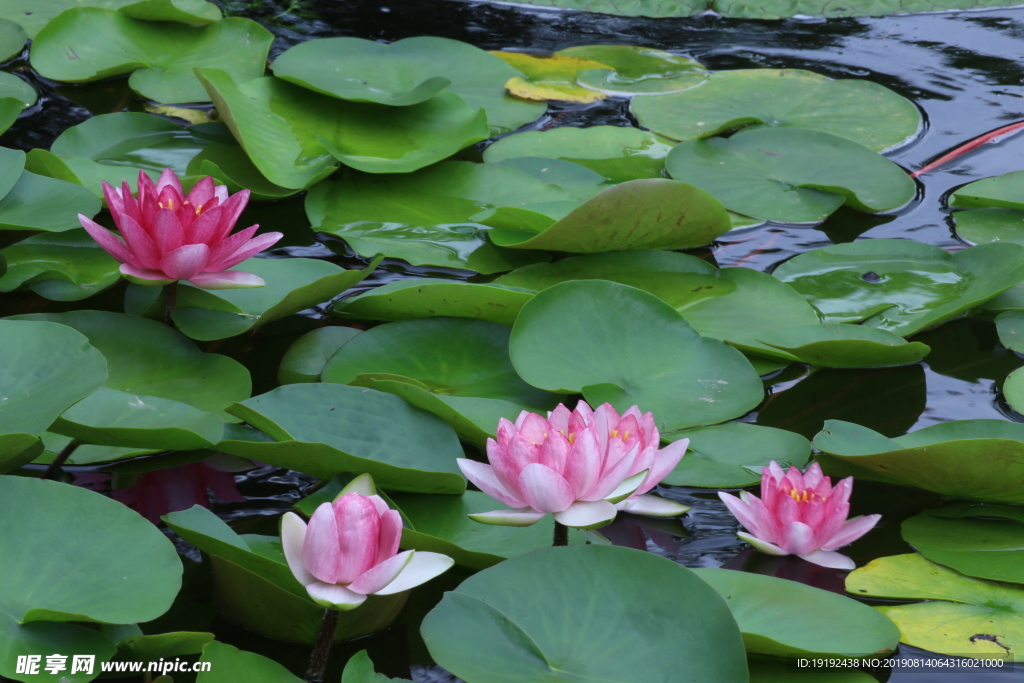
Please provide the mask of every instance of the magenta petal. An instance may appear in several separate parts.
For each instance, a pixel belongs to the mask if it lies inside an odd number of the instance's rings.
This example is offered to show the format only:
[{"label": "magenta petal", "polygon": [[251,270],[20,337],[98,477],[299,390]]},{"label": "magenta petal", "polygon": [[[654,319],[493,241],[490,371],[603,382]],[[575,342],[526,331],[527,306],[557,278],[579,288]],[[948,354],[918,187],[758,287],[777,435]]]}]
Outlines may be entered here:
[{"label": "magenta petal", "polygon": [[183,192],[180,183],[174,171],[170,168],[165,168],[158,181],[155,188],[155,194],[159,196],[164,192],[165,188],[171,187],[176,193],[178,199],[183,199]]},{"label": "magenta petal", "polygon": [[164,254],[185,245],[185,234],[181,223],[173,210],[164,208],[156,210],[150,225],[151,234],[161,254]]},{"label": "magenta petal", "polygon": [[350,493],[342,496],[333,502],[334,513],[338,521],[337,536],[341,554],[341,571],[336,583],[349,584],[375,564],[379,550],[380,530],[381,522],[375,506],[369,497],[354,493]]},{"label": "magenta petal", "polygon": [[212,273],[200,273],[188,279],[189,283],[199,288],[211,290],[247,288],[261,287],[265,285],[265,281],[258,276],[244,271],[231,270]]},{"label": "magenta petal", "polygon": [[872,529],[877,523],[881,519],[881,515],[874,514],[853,519],[847,522],[839,532],[822,544],[822,549],[827,550],[832,550],[849,544],[858,539]]},{"label": "magenta petal", "polygon": [[131,253],[126,245],[111,232],[80,213],[78,217],[81,224],[90,236],[109,254],[120,262],[141,265]]},{"label": "magenta petal", "polygon": [[126,214],[121,218],[121,231],[127,245],[133,254],[138,265],[143,268],[156,270],[160,269],[161,254],[156,244],[150,236],[133,217]]},{"label": "magenta petal", "polygon": [[517,508],[525,507],[526,503],[519,499],[502,484],[496,475],[492,466],[463,458],[458,458],[457,463],[464,475],[483,492],[489,496],[510,507]]},{"label": "magenta petal", "polygon": [[188,280],[202,271],[207,264],[209,256],[209,248],[204,244],[193,244],[183,246],[165,254],[160,262],[160,269],[170,277],[179,280]]},{"label": "magenta petal", "polygon": [[211,258],[210,270],[221,270],[229,268],[269,248],[282,238],[284,234],[277,232],[272,232],[257,236],[242,245],[232,253],[215,261]]},{"label": "magenta petal", "polygon": [[209,175],[198,182],[192,189],[185,198],[185,201],[197,208],[201,207],[206,204],[209,200],[215,196],[213,179]]},{"label": "magenta petal", "polygon": [[214,195],[219,201],[222,205],[229,197],[229,192],[227,186],[223,185],[216,185],[214,191]]},{"label": "magenta petal", "polygon": [[334,512],[330,503],[323,503],[316,509],[307,526],[302,552],[302,563],[309,572],[319,580],[329,584],[336,584],[342,569],[342,556],[338,543],[338,527]]},{"label": "magenta petal", "polygon": [[559,473],[540,463],[531,463],[522,470],[519,477],[519,488],[528,506],[540,512],[559,512],[568,508],[575,501],[575,494],[571,485]]},{"label": "magenta petal", "polygon": [[392,557],[385,561],[372,567],[358,577],[348,587],[351,591],[362,594],[370,594],[382,589],[393,581],[401,572],[413,557],[415,551],[409,550]]},{"label": "magenta petal", "polygon": [[116,224],[120,227],[119,219],[124,210],[124,203],[122,199],[120,191],[114,188],[104,180],[101,184],[105,200],[112,216]]},{"label": "magenta petal", "polygon": [[718,495],[720,499],[748,532],[754,536],[767,540],[771,540],[771,536],[766,531],[765,526],[761,524],[758,517],[747,502],[742,501],[733,495],[720,491]]},{"label": "magenta petal", "polygon": [[217,242],[224,240],[235,226],[246,206],[250,196],[250,190],[243,190],[222,201],[221,205],[223,212],[221,226],[219,233],[215,237]]},{"label": "magenta petal", "polygon": [[143,285],[160,286],[169,284],[175,280],[167,277],[162,271],[136,268],[128,264],[122,264],[119,268],[121,274],[131,281]]},{"label": "magenta petal", "polygon": [[190,243],[196,244],[199,243],[210,245],[215,244],[213,240],[219,228],[223,212],[222,207],[214,207],[206,210],[195,219],[186,232],[186,240]]}]

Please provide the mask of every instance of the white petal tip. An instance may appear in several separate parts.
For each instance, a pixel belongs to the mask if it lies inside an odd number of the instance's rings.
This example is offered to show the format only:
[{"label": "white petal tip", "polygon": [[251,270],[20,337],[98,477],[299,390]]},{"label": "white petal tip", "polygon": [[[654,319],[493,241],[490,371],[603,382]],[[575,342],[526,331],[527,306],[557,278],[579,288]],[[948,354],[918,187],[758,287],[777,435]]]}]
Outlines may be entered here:
[{"label": "white petal tip", "polygon": [[518,509],[510,509],[498,510],[482,513],[478,513],[467,515],[473,520],[480,523],[504,526],[515,526],[522,527],[529,526],[534,524],[544,517],[545,513],[541,513],[529,508],[520,508]]},{"label": "white petal tip", "polygon": [[683,505],[675,501],[650,494],[645,494],[620,502],[617,506],[619,510],[633,514],[658,517],[677,517],[691,510],[690,506]]}]

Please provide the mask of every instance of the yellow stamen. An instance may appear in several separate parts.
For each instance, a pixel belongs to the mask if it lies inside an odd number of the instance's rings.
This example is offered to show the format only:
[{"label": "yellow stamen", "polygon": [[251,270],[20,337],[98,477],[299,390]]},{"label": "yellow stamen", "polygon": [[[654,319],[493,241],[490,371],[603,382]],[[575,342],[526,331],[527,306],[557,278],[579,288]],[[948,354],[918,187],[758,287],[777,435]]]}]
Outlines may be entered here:
[{"label": "yellow stamen", "polygon": [[575,438],[575,434],[571,432],[570,432],[568,436],[568,440],[571,445],[574,444]]},{"label": "yellow stamen", "polygon": [[630,431],[626,430],[623,435],[623,441],[624,441],[628,440],[629,436],[629,432]]},{"label": "yellow stamen", "polygon": [[616,430],[612,430],[611,433],[611,437],[614,438],[618,438],[618,431]]}]

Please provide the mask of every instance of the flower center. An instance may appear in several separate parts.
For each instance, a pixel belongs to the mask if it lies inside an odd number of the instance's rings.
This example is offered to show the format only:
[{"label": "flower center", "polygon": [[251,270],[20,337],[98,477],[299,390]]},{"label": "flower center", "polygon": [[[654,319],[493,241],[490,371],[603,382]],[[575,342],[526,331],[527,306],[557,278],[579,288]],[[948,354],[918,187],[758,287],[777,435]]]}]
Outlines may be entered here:
[{"label": "flower center", "polygon": [[575,434],[571,432],[566,435],[565,430],[558,430],[560,434],[566,437],[571,446],[573,445],[575,440]]},{"label": "flower center", "polygon": [[822,502],[827,501],[827,496],[821,496],[814,492],[806,489],[800,491],[793,489],[789,491],[788,495],[796,501],[805,503],[814,501],[816,498]]},{"label": "flower center", "polygon": [[629,430],[625,430],[620,438],[618,431],[613,429],[609,435],[613,438],[619,438],[625,443],[628,439],[630,434]]}]

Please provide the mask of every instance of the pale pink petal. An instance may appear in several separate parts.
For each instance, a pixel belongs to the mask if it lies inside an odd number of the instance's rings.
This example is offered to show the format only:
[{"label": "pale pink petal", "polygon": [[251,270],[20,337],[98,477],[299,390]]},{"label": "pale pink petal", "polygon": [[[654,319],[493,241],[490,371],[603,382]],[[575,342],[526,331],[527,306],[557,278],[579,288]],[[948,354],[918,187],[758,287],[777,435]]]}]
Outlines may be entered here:
[{"label": "pale pink petal", "polygon": [[[496,431],[497,443],[502,449],[507,448],[508,444],[511,440],[519,431],[512,422],[504,418],[499,418],[499,423]],[[520,419],[524,419],[528,411],[523,411],[520,416]]]},{"label": "pale pink petal", "polygon": [[229,195],[229,191],[226,185],[217,185],[214,191],[215,197],[221,202],[219,203],[223,203],[228,199]]},{"label": "pale pink petal", "polygon": [[817,462],[813,462],[804,475],[803,483],[805,488],[817,491],[816,490],[818,485],[823,479],[823,475],[820,466]]},{"label": "pale pink petal", "polygon": [[465,476],[484,493],[498,501],[513,508],[522,508],[527,504],[515,496],[499,481],[492,466],[460,457],[457,461],[458,465]]},{"label": "pale pink petal", "polygon": [[122,188],[114,190],[122,202],[122,212],[134,218],[137,222],[141,221],[138,202],[132,194],[130,187],[126,181],[122,181]]},{"label": "pale pink petal", "polygon": [[551,425],[541,415],[534,413],[528,413],[523,421],[521,425],[517,424],[520,436],[526,439],[531,443],[537,445],[541,444],[552,430]]},{"label": "pale pink petal", "polygon": [[133,217],[126,214],[121,218],[121,232],[129,249],[135,257],[136,265],[142,268],[153,270],[160,270],[161,253],[154,241]]},{"label": "pale pink petal", "polygon": [[397,555],[399,549],[402,532],[402,521],[400,513],[395,510],[387,510],[381,516],[379,546],[376,563],[381,563]]},{"label": "pale pink petal", "polygon": [[819,550],[805,555],[800,555],[801,559],[824,567],[838,569],[849,570],[853,570],[856,566],[851,558],[836,552],[830,551]]},{"label": "pale pink petal", "polygon": [[[767,539],[771,538],[758,515],[751,508],[749,503],[741,500],[734,496],[725,492],[719,491],[718,495],[720,499],[741,524],[745,528],[754,536]],[[757,498],[753,496],[749,497],[753,499]]]},{"label": "pale pink petal", "polygon": [[522,470],[519,477],[519,489],[528,505],[539,512],[559,512],[569,507],[575,499],[575,494],[572,487],[562,475],[548,467],[539,463],[531,463]]},{"label": "pale pink petal", "polygon": [[414,555],[414,550],[409,550],[392,557],[372,567],[359,576],[356,580],[347,586],[354,592],[362,594],[369,594],[374,593],[391,583],[406,566]]},{"label": "pale pink petal", "polygon": [[331,504],[337,521],[337,542],[341,558],[339,576],[333,583],[349,584],[374,565],[378,556],[381,520],[373,503],[368,497],[352,493],[340,497]]},{"label": "pale pink petal", "polygon": [[593,489],[600,478],[602,462],[599,441],[594,429],[587,428],[576,434],[573,446],[567,456],[565,466],[563,470],[565,478],[573,488],[576,499],[581,499]]},{"label": "pale pink petal", "polygon": [[873,528],[882,517],[878,514],[873,514],[852,519],[847,522],[839,532],[822,545],[822,550],[832,550],[850,544],[864,535]]},{"label": "pale pink petal", "polygon": [[766,469],[776,483],[781,482],[785,476],[785,472],[777,462],[773,460]]},{"label": "pale pink petal", "polygon": [[781,541],[783,528],[777,517],[768,509],[760,499],[746,491],[740,491],[740,499],[747,505],[751,515],[760,525],[760,530],[755,533],[766,540],[777,543]]},{"label": "pale pink petal", "polygon": [[175,198],[180,202],[183,198],[183,191],[180,183],[174,171],[170,168],[165,168],[158,181],[155,188],[155,194],[159,196],[165,193],[168,188],[173,189],[175,193]]},{"label": "pale pink petal", "polygon": [[345,490],[341,495],[349,493],[359,493],[368,497],[373,504],[377,512],[381,517],[390,510],[386,502],[378,495],[359,490]]},{"label": "pale pink petal", "polygon": [[155,211],[150,224],[150,232],[161,254],[164,254],[185,245],[185,235],[181,223],[173,210],[164,208]]},{"label": "pale pink petal", "polygon": [[302,552],[302,563],[313,577],[328,584],[337,583],[342,569],[342,557],[338,542],[338,527],[334,512],[330,503],[322,503],[314,512],[307,527]]},{"label": "pale pink petal", "polygon": [[121,274],[131,281],[137,284],[152,286],[160,286],[168,284],[176,280],[167,277],[163,272],[154,270],[136,268],[126,263],[119,267]]},{"label": "pale pink petal", "polygon": [[564,526],[576,528],[592,528],[605,525],[615,518],[617,511],[614,505],[606,501],[577,501],[563,511],[557,512],[553,515],[556,521]]},{"label": "pale pink petal", "polygon": [[244,271],[230,270],[213,273],[200,273],[187,280],[196,287],[211,290],[262,287],[266,281],[255,275]]},{"label": "pale pink petal", "polygon": [[375,595],[389,595],[403,592],[420,585],[434,578],[449,569],[454,563],[453,559],[442,554],[430,552],[417,551],[395,580],[380,590],[375,591]]},{"label": "pale pink petal", "polygon": [[632,497],[622,501],[616,505],[617,509],[633,514],[657,517],[675,517],[683,514],[691,508],[669,499],[651,494],[646,494]]},{"label": "pale pink petal", "polygon": [[221,205],[223,211],[220,228],[218,233],[215,237],[215,242],[219,242],[227,237],[236,224],[247,204],[250,196],[250,190],[242,190],[223,201]]},{"label": "pale pink petal", "polygon": [[302,558],[304,541],[307,529],[307,525],[299,516],[292,512],[283,514],[281,521],[281,539],[283,551],[288,565],[296,579],[304,586],[308,585],[317,579],[303,566]]},{"label": "pale pink petal", "polygon": [[138,264],[137,260],[131,253],[126,245],[113,233],[82,214],[78,214],[79,221],[88,234],[109,254],[121,263],[131,263]]},{"label": "pale pink petal", "polygon": [[344,611],[352,610],[365,602],[366,596],[354,592],[343,586],[317,581],[305,587],[312,600],[322,606]]},{"label": "pale pink petal", "polygon": [[534,524],[544,517],[546,513],[539,512],[528,507],[498,510],[482,513],[475,513],[467,515],[470,519],[485,524],[522,527]]},{"label": "pale pink petal", "polygon": [[105,200],[112,216],[116,224],[120,227],[120,216],[124,210],[124,203],[119,190],[113,187],[105,181],[102,181],[101,185]]},{"label": "pale pink petal", "polygon": [[776,556],[782,556],[790,554],[781,548],[771,543],[744,532],[738,532],[737,536],[751,545],[757,550],[763,553]]},{"label": "pale pink petal", "polygon": [[[531,411],[524,410],[518,415],[514,425],[517,429],[520,428],[527,418],[528,416],[532,414]],[[499,423],[503,419],[505,418],[500,418]]]},{"label": "pale pink petal", "polygon": [[[595,500],[608,498],[612,493],[628,476],[639,453],[640,443],[636,443],[611,469],[606,470],[588,492],[581,497],[584,500]],[[619,440],[611,439],[609,445],[609,451],[612,451],[613,443]]]},{"label": "pale pink petal", "polygon": [[211,263],[210,270],[220,270],[229,268],[236,265],[257,254],[268,249],[276,243],[283,237],[283,233],[277,232],[271,232],[255,237],[228,257],[223,258],[214,263]]},{"label": "pale pink petal", "polygon": [[194,207],[201,207],[214,197],[214,182],[212,178],[208,176],[198,182],[192,189],[184,199]]},{"label": "pale pink petal", "polygon": [[817,549],[814,543],[814,535],[812,529],[802,522],[793,522],[784,529],[785,536],[780,546],[790,554],[799,555],[803,555],[808,554]]},{"label": "pale pink petal", "polygon": [[622,481],[613,491],[606,495],[604,499],[614,504],[619,502],[633,495],[648,474],[647,471],[642,471]]},{"label": "pale pink petal", "polygon": [[193,221],[186,233],[186,240],[190,243],[202,243],[209,246],[214,244],[213,240],[219,227],[223,209],[220,207],[215,207],[206,210]]},{"label": "pale pink petal", "polygon": [[538,458],[539,462],[546,465],[555,471],[560,473],[564,471],[568,454],[571,447],[566,437],[557,432],[549,433],[547,437],[540,446],[538,450]]},{"label": "pale pink petal", "polygon": [[572,412],[563,404],[558,404],[554,410],[548,413],[548,421],[555,430],[567,436],[569,427],[569,420]]},{"label": "pale pink petal", "polygon": [[619,421],[620,417],[614,407],[606,403],[594,410],[591,421],[599,438],[600,452],[605,453],[607,449],[611,431]]},{"label": "pale pink petal", "polygon": [[650,470],[648,477],[637,490],[637,494],[645,494],[662,481],[679,463],[686,452],[690,439],[680,439],[657,451],[652,463],[648,466]]},{"label": "pale pink petal", "polygon": [[209,248],[204,244],[190,244],[173,250],[165,254],[160,261],[160,269],[170,277],[180,280],[188,280],[201,272],[206,265],[209,257]]},{"label": "pale pink petal", "polygon": [[525,466],[536,460],[536,447],[517,434],[508,443],[507,447],[503,449],[494,440],[488,439],[486,447],[488,459],[492,466],[494,475],[506,491],[518,500],[523,501],[522,493],[519,489],[519,474]]}]

